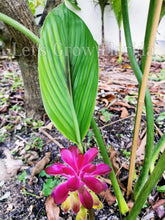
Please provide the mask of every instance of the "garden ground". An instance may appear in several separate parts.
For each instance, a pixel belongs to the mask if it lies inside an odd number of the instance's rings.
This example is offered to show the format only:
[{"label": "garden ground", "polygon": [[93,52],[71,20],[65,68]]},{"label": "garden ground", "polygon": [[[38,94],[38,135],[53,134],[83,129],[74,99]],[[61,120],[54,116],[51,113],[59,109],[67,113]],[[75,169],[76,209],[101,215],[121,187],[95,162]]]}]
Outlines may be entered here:
[{"label": "garden ground", "polygon": [[[20,70],[16,61],[8,57],[1,57],[0,62],[0,152],[0,219],[7,220],[18,220],[27,219],[46,220],[50,214],[50,210],[54,208],[56,214],[56,218],[67,219],[75,219],[73,212],[65,213],[52,203],[52,201],[49,196],[53,187],[61,182],[63,178],[50,177],[43,171],[35,169],[38,163],[41,168],[54,162],[60,161],[60,148],[67,147],[71,144],[52,124],[45,113],[41,121],[35,121],[30,118],[26,118],[24,110],[24,93]],[[107,149],[123,194],[125,194],[127,184],[130,153],[133,133],[138,92],[138,84],[130,65],[127,55],[123,53],[123,63],[117,64],[117,57],[104,54],[100,50],[99,59],[99,81],[98,92],[94,116],[107,145]],[[150,71],[148,86],[150,90],[154,107],[155,129],[155,136],[154,140],[155,145],[165,131],[165,58],[161,57],[153,60]],[[153,191],[140,214],[138,219],[161,219],[165,214],[165,194],[155,186]],[[104,209],[95,211],[96,219],[106,220],[115,219],[123,219],[119,212],[116,200],[111,183],[107,176],[103,178],[109,186],[109,190],[99,196],[104,205]],[[136,168],[136,174],[139,174],[143,162],[146,136],[146,124],[145,109],[144,107],[142,119],[137,153]],[[83,142],[87,149],[97,145],[92,131],[90,128]],[[157,186],[165,185],[165,175],[163,175]],[[102,161],[100,153],[95,162]],[[128,206],[132,207],[132,201],[130,201]]]}]

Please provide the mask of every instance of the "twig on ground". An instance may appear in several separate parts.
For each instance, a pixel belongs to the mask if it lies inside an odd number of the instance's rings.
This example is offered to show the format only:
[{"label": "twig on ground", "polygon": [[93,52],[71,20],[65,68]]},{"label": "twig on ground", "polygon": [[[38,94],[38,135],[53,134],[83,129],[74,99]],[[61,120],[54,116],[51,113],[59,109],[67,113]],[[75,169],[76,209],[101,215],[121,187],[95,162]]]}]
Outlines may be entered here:
[{"label": "twig on ground", "polygon": [[136,115],[131,115],[127,117],[126,118],[120,119],[105,125],[99,128],[100,129],[102,130],[103,129],[106,127],[110,126],[118,122],[120,122],[124,120],[128,119],[135,116]]},{"label": "twig on ground", "polygon": [[25,143],[28,144],[28,142],[23,138],[18,135],[16,135],[14,136],[21,140]]},{"label": "twig on ground", "polygon": [[57,141],[49,134],[42,128],[41,129],[40,127],[39,132],[44,134],[46,136],[53,142],[62,149],[64,147]]},{"label": "twig on ground", "polygon": [[159,128],[158,128],[156,124],[154,124],[154,126],[156,130],[160,136],[161,138],[163,135],[163,134]]}]

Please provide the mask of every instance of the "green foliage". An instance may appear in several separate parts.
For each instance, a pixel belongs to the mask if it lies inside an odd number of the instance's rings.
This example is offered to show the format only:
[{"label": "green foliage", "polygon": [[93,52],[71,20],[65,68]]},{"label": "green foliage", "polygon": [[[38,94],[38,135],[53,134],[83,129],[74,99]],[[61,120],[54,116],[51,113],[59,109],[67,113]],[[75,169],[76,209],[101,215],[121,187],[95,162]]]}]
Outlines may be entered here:
[{"label": "green foliage", "polygon": [[147,198],[156,184],[160,178],[164,171],[164,165],[165,155],[165,151],[164,151],[161,156],[156,166],[146,182],[144,186],[140,192],[131,210],[126,218],[123,219],[125,220],[132,220],[136,219]]},{"label": "green foliage", "polygon": [[90,142],[93,141],[91,140],[95,138],[94,134],[92,130],[89,130],[87,134],[88,140],[88,145],[90,145]]},{"label": "green foliage", "polygon": [[50,178],[51,176],[46,173],[45,170],[42,170],[39,175],[39,177],[45,177]]},{"label": "green foliage", "polygon": [[60,179],[59,181],[56,177],[54,180],[51,178],[47,179],[47,181],[43,184],[43,188],[42,191],[44,192],[44,196],[49,196],[51,193],[53,188],[58,185],[60,184]]},{"label": "green foliage", "polygon": [[67,138],[81,146],[81,142],[85,136],[89,127],[92,115],[94,110],[97,91],[98,79],[98,47],[85,23],[75,14],[68,9],[64,3],[52,11],[47,17],[47,18],[42,29],[39,50],[39,76],[42,96],[44,105],[48,115],[55,125]]},{"label": "green foliage", "polygon": [[26,178],[25,180],[26,175],[26,171],[24,170],[21,175],[18,175],[18,180],[24,182],[25,183]]},{"label": "green foliage", "polygon": [[37,129],[41,127],[42,127],[43,123],[43,122],[39,120],[37,121],[36,121],[31,118],[25,118],[24,121],[25,124],[29,126],[32,126],[34,128],[32,129]]},{"label": "green foliage", "polygon": [[107,2],[110,0],[98,0],[98,3],[101,9],[102,17],[102,22],[104,20],[103,17],[105,8],[107,4]]},{"label": "green foliage", "polygon": [[121,28],[122,18],[121,2],[121,1],[122,0],[109,0],[113,9],[114,13],[115,13],[115,17],[116,17],[119,29]]},{"label": "green foliage", "polygon": [[126,150],[120,149],[120,150],[127,160],[130,156],[131,154],[132,153]]},{"label": "green foliage", "polygon": [[104,117],[105,122],[107,122],[111,119],[109,118],[115,114],[110,113],[105,109],[101,109],[101,112]]},{"label": "green foliage", "polygon": [[135,105],[137,102],[137,96],[136,98],[133,94],[133,96],[131,95],[127,95],[126,97],[125,95],[124,101],[127,101],[131,104]]},{"label": "green foliage", "polygon": [[156,190],[159,192],[165,193],[165,185],[161,186],[158,186]]},{"label": "green foliage", "polygon": [[149,79],[153,81],[158,81],[165,80],[165,69],[162,69],[160,72],[155,74],[156,73],[151,72],[149,75]]},{"label": "green foliage", "polygon": [[78,4],[77,0],[65,0],[66,3],[71,4],[71,6],[77,10],[81,10],[81,9],[78,5]]},{"label": "green foliage", "polygon": [[159,123],[164,120],[165,120],[165,112],[161,112],[156,120],[158,123]]},{"label": "green foliage", "polygon": [[38,150],[38,148],[41,152],[43,149],[42,150],[43,144],[43,142],[41,138],[39,137],[34,136],[34,134],[31,134],[30,140],[29,141],[25,148],[26,151],[29,151],[30,149],[34,149]]},{"label": "green foliage", "polygon": [[[121,40],[121,26],[123,18],[122,14],[122,10],[121,1],[123,0],[109,0],[113,9],[118,25],[119,29],[119,57],[117,61],[117,63],[121,63],[122,62],[122,58],[121,45],[122,47]],[[129,3],[130,0],[128,0]]]},{"label": "green foliage", "polygon": [[[161,150],[165,143],[165,133],[164,133],[159,140],[157,144],[154,148],[153,155],[152,153],[152,158],[150,166],[150,172],[152,172],[154,168],[155,162],[156,161]],[[160,125],[159,126],[160,128]]]},{"label": "green foliage", "polygon": [[0,142],[5,142],[5,140],[10,136],[6,133],[4,133],[1,129],[0,131]]},{"label": "green foliage", "polygon": [[[42,33],[39,60],[39,67],[42,93],[47,112],[58,128],[67,137],[77,143],[80,144],[89,126],[88,121],[90,121],[98,142],[104,161],[112,167],[111,163],[107,154],[104,143],[95,122],[91,119],[94,108],[94,102],[97,90],[98,70],[98,63],[92,55],[88,56],[83,56],[81,53],[79,57],[74,56],[74,53],[69,51],[75,46],[78,48],[84,44],[85,40],[89,40],[90,45],[89,49],[97,47],[93,39],[89,34],[89,31],[81,20],[67,9],[64,4],[55,11],[55,9],[48,18],[47,22],[44,26],[44,32]],[[143,165],[145,172],[144,177],[140,182],[140,188],[136,194],[136,201],[129,214],[125,219],[136,219],[136,218],[149,194],[154,187],[164,171],[165,152],[163,152],[155,168],[148,179],[143,188],[142,188],[148,172],[149,163],[144,161]],[[142,80],[142,74],[137,63],[133,52],[132,51],[132,41],[130,36],[130,32],[128,14],[128,7],[124,9],[128,2],[127,0],[122,1],[125,27],[125,32],[128,51],[131,63],[140,85]],[[147,136],[146,157],[150,163],[150,161],[152,150],[149,145],[153,144],[153,140],[152,105],[150,101],[150,95],[147,89],[146,94],[146,103],[147,117],[151,118],[150,122],[147,118]],[[125,214],[128,210],[127,205],[122,195],[113,170],[111,171],[110,176],[118,201],[119,206],[122,214]],[[51,190],[57,185],[59,180],[50,178],[46,182],[43,189],[45,194],[49,195]],[[27,29],[20,28],[18,23],[13,22],[10,18],[4,17],[9,20],[7,23],[17,24],[17,29],[25,31],[23,32],[38,44],[38,37],[34,37],[32,33],[27,31]],[[20,174],[20,181],[24,181],[26,174]],[[80,28],[77,34],[75,31],[75,26]],[[164,186],[157,189],[164,192]],[[119,15],[118,21],[118,25],[121,25]],[[97,77],[95,78],[93,72],[97,73]],[[53,48],[58,41],[57,48]],[[90,71],[83,72],[90,67]],[[2,14],[0,12],[0,17],[3,20]],[[92,106],[88,106],[91,102],[92,99]],[[119,1],[112,1],[113,4]],[[62,51],[62,55],[58,53]],[[63,55],[65,51],[67,54]],[[117,12],[121,11],[116,9]],[[88,59],[92,57],[94,59]],[[92,88],[94,84],[94,90]],[[45,175],[44,173],[40,175]]]},{"label": "green foliage", "polygon": [[165,69],[163,69],[159,72],[158,76],[159,80],[165,80]]},{"label": "green foliage", "polygon": [[55,186],[59,185],[61,181],[57,178],[53,176],[48,175],[45,171],[46,170],[42,170],[39,175],[39,177],[46,177],[47,179],[45,183],[43,184],[43,188],[42,190],[44,194],[44,196],[49,196],[51,194],[52,190]]},{"label": "green foliage", "polygon": [[36,9],[39,5],[42,5],[44,8],[45,4],[45,1],[47,0],[27,0],[31,10],[33,14],[34,15],[35,15]]},{"label": "green foliage", "polygon": [[104,7],[105,7],[108,1],[109,0],[98,0],[98,2],[102,10]]},{"label": "green foliage", "polygon": [[[147,139],[145,151],[145,157],[142,170],[138,180],[135,185],[134,190],[134,196],[136,200],[137,196],[137,195],[142,188],[146,180],[150,166],[150,163],[152,155],[154,136],[154,127],[153,108],[152,101],[150,93],[148,89],[148,87],[146,91],[145,104],[146,108],[147,128]],[[133,48],[132,39],[130,29],[128,11],[128,4],[127,0],[122,0],[122,6],[123,20],[127,49],[131,65],[137,79],[139,83],[139,87],[141,86],[143,75],[142,73],[145,65],[145,59],[144,62],[144,66],[140,69],[135,56]],[[151,10],[149,14],[151,19],[152,18],[154,14],[154,10]],[[149,35],[145,40],[145,45],[149,45],[148,44]],[[150,4],[150,9],[154,7]],[[147,26],[148,28],[149,26],[149,22]],[[151,28],[147,29],[150,31]],[[153,2],[151,3],[155,2],[157,1],[151,1]],[[152,21],[150,24],[152,25]],[[132,165],[131,170],[133,167]],[[148,48],[148,47],[149,46],[145,47]],[[150,20],[149,18],[148,21]]]}]

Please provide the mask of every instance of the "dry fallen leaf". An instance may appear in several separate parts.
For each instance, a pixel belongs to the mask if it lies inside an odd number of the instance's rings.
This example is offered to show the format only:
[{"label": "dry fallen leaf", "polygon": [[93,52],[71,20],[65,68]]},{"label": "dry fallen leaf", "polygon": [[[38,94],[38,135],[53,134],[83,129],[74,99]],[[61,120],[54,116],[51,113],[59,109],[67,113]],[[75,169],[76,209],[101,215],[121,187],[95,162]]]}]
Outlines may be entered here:
[{"label": "dry fallen leaf", "polygon": [[111,91],[112,90],[111,85],[107,85],[100,83],[98,85],[99,89],[101,89],[107,91]]},{"label": "dry fallen leaf", "polygon": [[10,105],[4,104],[0,109],[0,113],[5,113],[7,110],[9,106]]},{"label": "dry fallen leaf", "polygon": [[123,192],[127,191],[126,190],[124,186],[120,181],[119,176],[121,172],[120,166],[121,167],[122,167],[122,163],[120,161],[116,152],[113,148],[112,146],[109,150],[110,154],[110,161],[111,161],[114,172],[115,172],[118,183]]},{"label": "dry fallen leaf", "polygon": [[127,64],[123,64],[122,67],[122,68],[126,69],[124,68],[128,69],[131,69],[131,66]]},{"label": "dry fallen leaf", "polygon": [[104,98],[100,100],[104,103],[105,103],[105,107],[104,105],[105,108],[108,107],[109,102],[108,101],[108,100]]},{"label": "dry fallen leaf", "polygon": [[30,177],[30,181],[29,182],[31,186],[33,183],[33,177],[41,172],[49,161],[50,161],[50,157],[51,153],[49,152],[47,152],[45,156],[43,157],[45,158],[43,158],[38,162],[37,163],[33,169],[32,173]]},{"label": "dry fallen leaf", "polygon": [[43,127],[42,128],[50,130],[52,130],[53,124],[51,121],[49,124]]},{"label": "dry fallen leaf", "polygon": [[112,185],[111,180],[109,178],[105,178],[101,176],[98,176],[98,180],[99,179],[103,182],[108,183],[106,184]]},{"label": "dry fallen leaf", "polygon": [[115,106],[120,106],[130,108],[135,108],[127,103],[121,102],[122,101],[117,101],[112,105]]},{"label": "dry fallen leaf", "polygon": [[23,165],[23,164],[22,160],[17,160],[13,159],[13,158],[10,153],[10,151],[6,148],[5,147],[3,152],[6,157],[6,159],[0,160],[0,168],[1,166],[0,173],[0,181],[2,180],[6,180],[15,175],[16,175]]},{"label": "dry fallen leaf", "polygon": [[[30,153],[26,153],[23,157],[23,159],[26,159],[28,164],[33,164],[31,163],[34,159],[35,161],[39,156],[37,152],[35,151],[30,151]],[[21,155],[23,155],[22,153]]]},{"label": "dry fallen leaf", "polygon": [[116,202],[116,197],[111,194],[110,189],[107,189],[107,190],[100,193],[99,195],[105,199],[109,206],[110,206]]},{"label": "dry fallen leaf", "polygon": [[100,118],[101,121],[105,123],[106,121],[107,123],[105,116],[103,115],[101,115]]},{"label": "dry fallen leaf", "polygon": [[127,205],[129,209],[130,212],[132,208],[134,204],[134,203],[131,199],[130,201],[128,201]]},{"label": "dry fallen leaf", "polygon": [[58,220],[59,218],[60,211],[59,207],[55,204],[53,198],[50,196],[48,196],[48,197],[45,204],[46,208],[46,212],[47,214],[48,220]]},{"label": "dry fallen leaf", "polygon": [[122,111],[120,117],[121,118],[125,118],[129,116],[129,114],[126,108],[124,107],[121,108]]},{"label": "dry fallen leaf", "polygon": [[145,152],[146,140],[146,133],[145,135],[141,141],[140,145],[137,150],[136,155],[136,159],[137,157],[136,162],[141,161],[145,160],[144,159]]},{"label": "dry fallen leaf", "polygon": [[105,107],[108,107],[109,103],[115,100],[116,96],[115,98],[115,95],[111,94],[102,93],[104,94],[100,94],[98,98],[101,102],[105,103]]},{"label": "dry fallen leaf", "polygon": [[111,94],[107,94],[107,96],[106,94],[104,98],[108,100],[108,102],[112,102],[116,97],[115,95]]},{"label": "dry fallen leaf", "polygon": [[157,201],[152,207],[154,211],[160,206],[165,205],[165,199],[161,199]]},{"label": "dry fallen leaf", "polygon": [[129,114],[126,108],[124,107],[119,108],[117,107],[110,107],[109,110],[117,111],[121,111],[121,115],[120,116],[121,119],[125,118],[129,116]]},{"label": "dry fallen leaf", "polygon": [[121,111],[120,108],[116,107],[110,107],[109,110],[117,111]]}]

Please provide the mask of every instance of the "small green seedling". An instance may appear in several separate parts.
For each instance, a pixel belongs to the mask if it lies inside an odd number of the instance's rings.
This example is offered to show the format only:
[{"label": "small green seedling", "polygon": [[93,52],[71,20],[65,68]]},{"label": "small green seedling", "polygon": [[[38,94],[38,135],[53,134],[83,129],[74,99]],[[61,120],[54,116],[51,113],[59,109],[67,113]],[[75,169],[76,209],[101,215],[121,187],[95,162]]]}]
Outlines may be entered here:
[{"label": "small green seedling", "polygon": [[51,194],[52,190],[55,186],[59,185],[61,181],[55,177],[53,176],[48,175],[45,171],[46,170],[42,170],[39,175],[39,177],[44,177],[48,178],[44,184],[43,183],[43,188],[42,190],[44,194],[44,196],[49,196]]},{"label": "small green seedling", "polygon": [[165,193],[165,185],[161,186],[159,186],[157,187],[157,191],[160,192]]},{"label": "small green seedling", "polygon": [[165,80],[165,69],[162,69],[159,73],[155,73],[151,72],[149,75],[149,80],[156,81],[158,81]]},{"label": "small green seedling", "polygon": [[104,117],[105,122],[107,122],[111,119],[109,118],[115,114],[109,113],[106,109],[102,109],[100,110],[102,114]]},{"label": "small green seedling", "polygon": [[26,175],[26,171],[24,170],[21,175],[18,175],[18,180],[23,182],[24,184],[26,179],[26,177],[25,179]]},{"label": "small green seedling", "polygon": [[43,143],[42,139],[39,137],[34,136],[34,134],[31,134],[31,136],[30,140],[27,145],[26,144],[25,150],[28,151],[33,148],[34,149],[40,149],[38,150],[42,151]]},{"label": "small green seedling", "polygon": [[93,138],[94,140],[94,134],[92,130],[89,130],[87,134],[88,140],[88,146],[92,140]]},{"label": "small green seedling", "polygon": [[165,60],[165,56],[159,56],[153,55],[152,60],[158,62],[164,62]]},{"label": "small green seedling", "polygon": [[51,194],[54,187],[60,184],[61,181],[60,180],[56,178],[53,180],[51,179],[53,178],[51,178],[47,179],[47,181],[43,184],[43,188],[42,191],[44,192],[44,196],[49,196]]},{"label": "small green seedling", "polygon": [[165,112],[161,112],[156,120],[158,123],[159,123],[164,120],[165,120]]},{"label": "small green seedling", "polygon": [[124,101],[128,101],[129,103],[134,105],[137,104],[137,96],[133,95],[135,96],[129,95],[127,95],[124,99]]},{"label": "small green seedling", "polygon": [[143,206],[143,208],[145,208],[149,207],[149,203],[147,201]]},{"label": "small green seedling", "polygon": [[17,111],[17,112],[22,110],[22,108],[23,107],[19,106],[19,104],[16,104],[14,105],[10,108],[8,109],[11,111]]},{"label": "small green seedling", "polygon": [[37,129],[41,127],[42,127],[43,123],[43,122],[39,120],[40,121],[36,121],[31,118],[27,118],[23,120],[25,121],[24,122],[27,126],[31,126],[34,128],[32,129]]},{"label": "small green seedling", "polygon": [[163,80],[165,80],[165,68],[163,69],[158,73],[158,77],[160,81]]},{"label": "small green seedling", "polygon": [[54,177],[49,175],[44,171],[46,170],[42,170],[39,175],[39,177],[43,177],[52,178]]},{"label": "small green seedling", "polygon": [[45,7],[45,0],[28,0],[28,3],[31,10],[34,16],[36,12],[36,8],[40,5],[44,7]]},{"label": "small green seedling", "polygon": [[127,160],[130,156],[131,154],[132,153],[126,150],[120,149],[120,150]]}]

